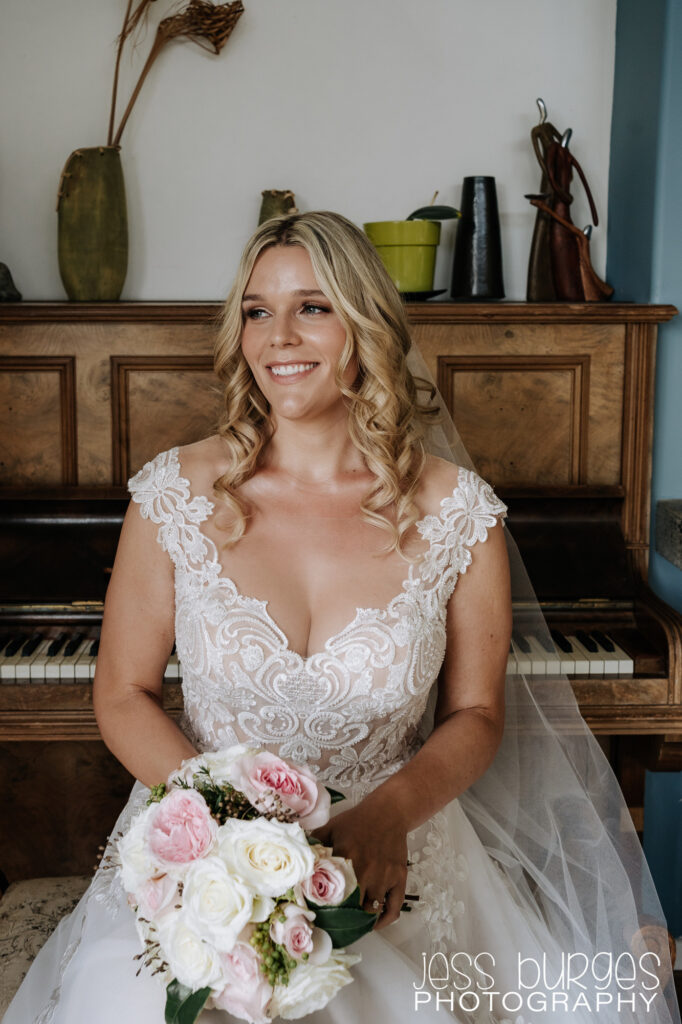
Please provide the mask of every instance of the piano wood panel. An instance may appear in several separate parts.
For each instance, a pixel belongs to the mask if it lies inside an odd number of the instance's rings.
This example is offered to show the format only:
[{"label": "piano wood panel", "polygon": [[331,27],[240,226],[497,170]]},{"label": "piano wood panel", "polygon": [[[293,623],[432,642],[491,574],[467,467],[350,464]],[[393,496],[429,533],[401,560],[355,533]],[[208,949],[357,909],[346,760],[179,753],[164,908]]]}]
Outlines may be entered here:
[{"label": "piano wood panel", "polygon": [[[566,486],[586,483],[588,475],[589,385],[590,356],[533,355],[529,356],[502,355],[497,352],[481,356],[438,356],[438,384],[472,458],[482,476],[497,487],[512,485],[532,486],[542,480],[544,486]],[[532,442],[542,436],[542,445]]]},{"label": "piano wood panel", "polygon": [[[626,331],[625,323],[510,323],[481,321],[464,325],[427,322],[417,322],[414,333],[433,375],[452,394],[454,419],[477,464],[491,466],[493,483],[541,488],[554,484],[618,485],[621,481],[621,458]],[[478,405],[473,397],[462,409],[458,407],[457,384],[453,393],[450,375],[456,377],[470,359],[493,374],[513,374],[513,380],[501,381]],[[538,437],[544,438],[549,428],[549,442],[565,465],[564,480],[547,478],[547,461],[539,454],[534,460]],[[570,398],[546,377],[554,358],[567,374],[572,366],[581,381]],[[555,400],[560,403],[556,411],[568,433],[553,441],[556,424],[552,424]],[[525,459],[513,462],[506,455],[511,426],[512,452],[525,453]],[[567,448],[573,453],[566,467]],[[566,402],[571,407],[571,416],[565,413]],[[579,468],[576,480],[576,455]],[[488,378],[478,383],[488,384]]]},{"label": "piano wood panel", "polygon": [[105,843],[109,832],[128,797],[134,780],[100,741],[57,742],[24,742],[0,743],[0,777],[3,787],[2,804],[0,808],[0,869],[10,882],[33,877],[91,873],[96,863],[99,846]]},{"label": "piano wood panel", "polygon": [[112,456],[114,483],[124,485],[130,476],[168,444],[168,437],[174,437],[173,445],[191,443],[216,432],[222,398],[219,382],[213,373],[213,362],[210,356],[179,356],[137,357],[111,356],[113,439]]},{"label": "piano wood panel", "polygon": [[77,483],[77,469],[75,361],[71,356],[48,356],[36,354],[23,356],[0,355],[0,485],[13,484],[40,488],[60,484],[71,485]]}]

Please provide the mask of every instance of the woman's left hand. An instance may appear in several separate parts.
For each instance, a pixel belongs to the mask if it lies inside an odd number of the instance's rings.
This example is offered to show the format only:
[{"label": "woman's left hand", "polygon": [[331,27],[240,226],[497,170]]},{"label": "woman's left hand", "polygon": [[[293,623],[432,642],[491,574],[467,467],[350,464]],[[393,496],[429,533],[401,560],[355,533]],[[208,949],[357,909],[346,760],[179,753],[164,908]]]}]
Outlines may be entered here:
[{"label": "woman's left hand", "polygon": [[397,920],[404,900],[407,874],[407,831],[393,808],[387,805],[387,801],[371,794],[357,805],[336,815],[324,826],[311,833],[326,846],[332,847],[335,855],[346,857],[352,861],[359,887],[364,910],[381,913],[376,928],[380,929]]}]

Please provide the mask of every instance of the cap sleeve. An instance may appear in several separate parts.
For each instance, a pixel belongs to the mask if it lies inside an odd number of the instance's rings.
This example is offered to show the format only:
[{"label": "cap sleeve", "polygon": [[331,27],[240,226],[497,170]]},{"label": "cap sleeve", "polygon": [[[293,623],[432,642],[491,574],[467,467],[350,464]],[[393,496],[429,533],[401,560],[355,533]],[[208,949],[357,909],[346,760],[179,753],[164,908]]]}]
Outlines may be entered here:
[{"label": "cap sleeve", "polygon": [[426,579],[435,579],[465,572],[472,560],[471,549],[475,543],[486,541],[488,530],[496,525],[498,521],[504,523],[508,508],[495,494],[491,486],[474,472],[460,467],[456,486],[451,494],[442,499],[438,516],[429,515],[417,526],[423,537],[430,542],[429,551],[425,559]]},{"label": "cap sleeve", "polygon": [[214,506],[206,497],[193,497],[190,501],[190,484],[181,474],[177,446],[156,456],[128,481],[128,487],[132,500],[140,506],[140,515],[160,526],[156,537],[163,549],[168,552],[176,566],[185,566],[190,562],[201,561],[206,553],[206,544],[196,525],[208,517]]}]

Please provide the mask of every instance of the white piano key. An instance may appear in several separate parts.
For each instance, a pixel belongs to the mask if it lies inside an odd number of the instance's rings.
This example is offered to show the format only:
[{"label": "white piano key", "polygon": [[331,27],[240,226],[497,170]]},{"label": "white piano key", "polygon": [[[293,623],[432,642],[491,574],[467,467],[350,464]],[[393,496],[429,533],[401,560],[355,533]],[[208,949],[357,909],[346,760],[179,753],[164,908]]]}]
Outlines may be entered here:
[{"label": "white piano key", "polygon": [[571,635],[567,637],[577,653],[576,666],[580,663],[581,668],[576,667],[576,674],[599,677],[604,675],[604,661],[602,656],[598,652],[594,653],[587,650],[575,636]]},{"label": "white piano key", "polygon": [[531,656],[530,653],[524,653],[512,637],[512,649],[516,659],[518,673],[527,676],[532,674]]},{"label": "white piano key", "polygon": [[74,677],[76,681],[85,681],[92,680],[94,675],[94,667],[96,660],[90,653],[93,642],[93,638],[89,636],[79,649],[83,652],[78,656],[74,666]]},{"label": "white piano key", "polygon": [[548,658],[547,654],[535,636],[529,635],[524,635],[524,638],[530,647],[531,671],[532,675],[545,675],[549,674],[547,668]]},{"label": "white piano key", "polygon": [[50,642],[49,638],[45,638],[40,643],[32,655],[27,658],[24,658],[17,664],[15,678],[17,681],[32,682],[39,683],[44,681],[44,671],[42,667],[41,659],[48,647]]},{"label": "white piano key", "polygon": [[[572,676],[576,674],[576,660],[574,651],[564,651],[555,636],[553,634],[552,638],[559,660],[560,672],[568,676]],[[560,631],[554,629],[553,633],[557,633],[564,642],[568,643],[567,637]]]},{"label": "white piano key", "polygon": [[92,638],[83,638],[73,654],[62,657],[59,666],[59,682],[74,682],[76,678],[76,664],[83,653],[87,651],[92,643]]},{"label": "white piano key", "polygon": [[611,677],[619,675],[619,660],[614,651],[610,651],[602,645],[597,637],[590,633],[590,637],[597,646],[599,656],[603,658],[604,664],[604,675]]},{"label": "white piano key", "polygon": [[47,637],[40,645],[30,663],[30,681],[38,683],[45,682],[45,671],[46,665],[49,659],[47,652],[54,638]]},{"label": "white piano key", "polygon": [[28,635],[24,635],[21,639],[21,643],[17,648],[14,654],[4,655],[0,660],[0,681],[7,683],[15,682],[17,677],[17,670],[22,664],[28,664],[29,659],[22,655],[23,646],[32,638]]},{"label": "white piano key", "polygon": [[530,638],[536,646],[541,650],[545,659],[545,671],[547,675],[559,675],[561,671],[560,658],[556,646],[551,638],[547,639],[552,650],[547,650],[536,635]]},{"label": "white piano key", "polygon": [[180,668],[179,659],[177,653],[173,652],[169,657],[168,663],[164,674],[164,678],[168,678],[176,680],[180,678]]},{"label": "white piano key", "polygon": [[[620,646],[616,644],[612,637],[605,633],[607,639],[613,646],[613,651],[605,650],[605,674],[612,675],[632,676],[634,672],[634,664],[633,660]],[[610,671],[606,672],[606,661],[607,657],[613,663],[613,667]],[[594,637],[595,641],[601,649],[603,647],[598,637]]]}]

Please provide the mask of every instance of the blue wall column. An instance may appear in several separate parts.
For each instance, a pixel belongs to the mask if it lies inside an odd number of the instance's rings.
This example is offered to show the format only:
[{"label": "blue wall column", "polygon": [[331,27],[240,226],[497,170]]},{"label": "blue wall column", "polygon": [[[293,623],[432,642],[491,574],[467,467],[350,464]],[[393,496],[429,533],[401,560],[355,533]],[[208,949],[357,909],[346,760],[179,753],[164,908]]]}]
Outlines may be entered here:
[{"label": "blue wall column", "polygon": [[[659,329],[652,481],[652,526],[649,584],[665,602],[682,612],[682,572],[656,552],[653,528],[657,500],[682,498],[682,129],[679,110],[682,103],[682,2],[678,0],[618,0],[613,114],[610,159],[608,251],[607,279],[614,286],[616,299],[672,303],[681,310],[681,315]],[[644,847],[671,932],[682,935],[682,772],[646,772]]]}]

